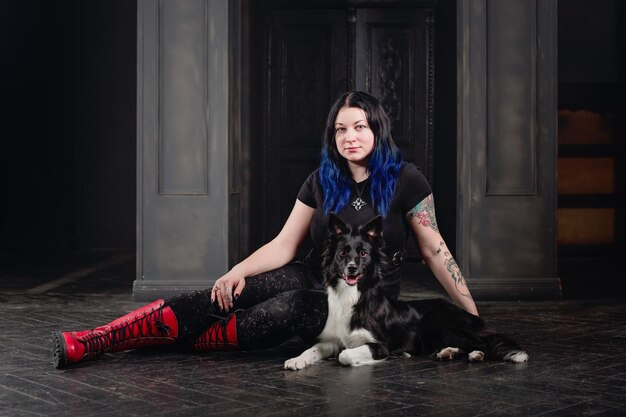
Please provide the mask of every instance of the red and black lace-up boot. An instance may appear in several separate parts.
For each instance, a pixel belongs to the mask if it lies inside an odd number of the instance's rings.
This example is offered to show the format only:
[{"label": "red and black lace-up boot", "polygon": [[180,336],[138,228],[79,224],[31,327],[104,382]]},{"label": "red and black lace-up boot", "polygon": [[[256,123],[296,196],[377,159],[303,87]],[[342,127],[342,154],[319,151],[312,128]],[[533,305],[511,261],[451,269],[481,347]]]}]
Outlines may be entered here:
[{"label": "red and black lace-up boot", "polygon": [[53,332],[53,350],[55,368],[63,368],[69,365],[80,361],[92,359],[106,352],[115,352],[148,346],[174,343],[178,335],[178,321],[172,309],[161,299],[149,304],[110,323],[92,330],[88,330],[77,332]]},{"label": "red and black lace-up boot", "polygon": [[236,317],[234,313],[227,317],[212,324],[204,331],[197,336],[190,339],[186,345],[187,349],[193,352],[202,353],[213,351],[227,351],[238,350],[239,346],[237,335],[236,322]]}]

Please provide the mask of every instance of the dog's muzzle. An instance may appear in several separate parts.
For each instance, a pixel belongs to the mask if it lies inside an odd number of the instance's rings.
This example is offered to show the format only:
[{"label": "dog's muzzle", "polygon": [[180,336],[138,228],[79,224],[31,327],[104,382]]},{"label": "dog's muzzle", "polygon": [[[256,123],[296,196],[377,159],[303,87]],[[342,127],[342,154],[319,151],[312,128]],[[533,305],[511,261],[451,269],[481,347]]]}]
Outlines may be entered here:
[{"label": "dog's muzzle", "polygon": [[351,276],[343,274],[342,273],[342,278],[349,286],[353,286],[357,284],[363,277],[363,274],[360,274],[355,276]]}]

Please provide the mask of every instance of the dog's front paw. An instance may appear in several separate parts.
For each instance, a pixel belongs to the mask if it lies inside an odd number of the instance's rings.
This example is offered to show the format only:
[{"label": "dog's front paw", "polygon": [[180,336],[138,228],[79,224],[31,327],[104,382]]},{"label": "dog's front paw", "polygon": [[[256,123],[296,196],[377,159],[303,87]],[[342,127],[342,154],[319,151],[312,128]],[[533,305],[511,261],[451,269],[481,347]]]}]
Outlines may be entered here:
[{"label": "dog's front paw", "polygon": [[355,359],[350,351],[350,349],[344,349],[338,356],[338,361],[343,365],[350,366],[354,364],[355,363]]},{"label": "dog's front paw", "polygon": [[308,363],[299,356],[299,357],[289,359],[285,361],[284,365],[284,369],[289,370],[297,370],[302,369],[309,365]]},{"label": "dog's front paw", "polygon": [[370,349],[368,345],[364,345],[359,347],[350,349],[346,349],[341,352],[338,357],[338,361],[342,364],[348,366],[358,366],[367,364],[375,362]]},{"label": "dog's front paw", "polygon": [[284,363],[284,369],[289,370],[299,370],[313,364],[319,360],[319,356],[315,354],[315,351],[307,350],[297,357],[289,359]]}]

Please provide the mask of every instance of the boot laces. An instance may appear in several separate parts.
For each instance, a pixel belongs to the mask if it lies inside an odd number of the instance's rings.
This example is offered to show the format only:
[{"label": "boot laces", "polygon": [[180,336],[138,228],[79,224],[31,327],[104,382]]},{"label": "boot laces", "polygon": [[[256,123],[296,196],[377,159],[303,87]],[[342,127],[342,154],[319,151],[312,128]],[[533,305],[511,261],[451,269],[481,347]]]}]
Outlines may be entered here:
[{"label": "boot laces", "polygon": [[225,345],[229,345],[227,330],[228,322],[233,319],[235,314],[238,310],[225,317],[219,317],[218,321],[209,326],[207,330],[201,334],[196,343],[195,346],[206,348],[214,348],[220,344]]},{"label": "boot laces", "polygon": [[153,337],[158,336],[153,331],[150,318],[154,316],[154,326],[159,336],[168,335],[172,329],[163,322],[163,309],[161,305],[156,310],[153,308],[138,314],[138,315],[120,323],[110,326],[108,330],[95,330],[84,337],[83,342],[85,345],[86,356],[96,356],[105,352],[113,346],[127,342],[138,338]]}]

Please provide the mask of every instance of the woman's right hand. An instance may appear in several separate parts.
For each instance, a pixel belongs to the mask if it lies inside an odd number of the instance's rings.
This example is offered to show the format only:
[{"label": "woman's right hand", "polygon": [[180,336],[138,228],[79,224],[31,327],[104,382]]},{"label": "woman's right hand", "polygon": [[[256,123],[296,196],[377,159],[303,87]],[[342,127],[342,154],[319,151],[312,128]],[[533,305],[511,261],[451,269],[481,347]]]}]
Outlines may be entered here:
[{"label": "woman's right hand", "polygon": [[229,311],[233,306],[233,301],[238,298],[246,285],[245,277],[254,275],[284,266],[295,257],[299,246],[306,236],[315,210],[300,201],[296,200],[294,207],[282,230],[277,237],[257,250],[243,261],[235,266],[227,273],[216,281],[211,292],[211,303],[217,302],[222,310]]},{"label": "woman's right hand", "polygon": [[217,302],[221,310],[229,311],[233,306],[234,299],[237,299],[246,285],[244,276],[238,274],[232,270],[218,279],[213,286],[211,293],[211,303]]}]

